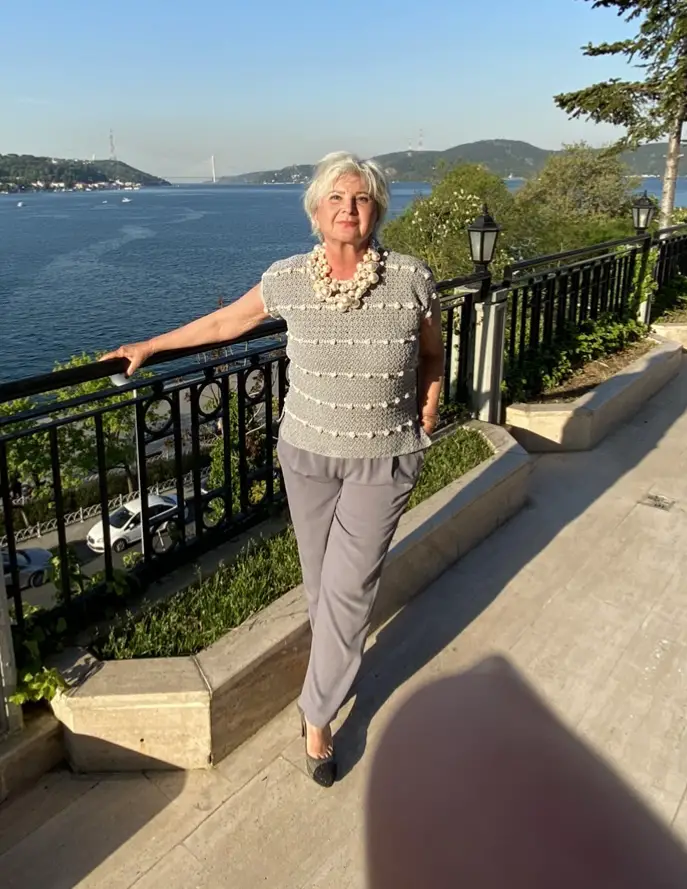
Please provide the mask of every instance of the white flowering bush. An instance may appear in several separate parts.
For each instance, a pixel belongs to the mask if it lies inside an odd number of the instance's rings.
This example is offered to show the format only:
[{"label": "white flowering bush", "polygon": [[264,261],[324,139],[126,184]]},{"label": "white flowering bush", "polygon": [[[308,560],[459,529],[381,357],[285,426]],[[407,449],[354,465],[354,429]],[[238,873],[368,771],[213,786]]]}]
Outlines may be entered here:
[{"label": "white flowering bush", "polygon": [[[453,192],[452,200],[447,201],[444,197],[433,194],[423,199],[417,200],[413,206],[410,224],[414,236],[413,240],[416,251],[420,251],[421,256],[432,268],[441,265],[441,258],[450,252],[449,248],[461,237],[465,237],[467,226],[481,214],[482,202],[478,196],[467,192],[462,188]],[[451,274],[447,268],[446,274]]]},{"label": "white flowering bush", "polygon": [[[476,166],[465,165],[450,171],[434,188],[430,195],[417,198],[402,215],[387,224],[382,234],[382,244],[400,252],[418,257],[427,263],[438,280],[468,274],[473,270],[468,243],[467,227],[482,214],[485,202],[496,219],[503,224],[503,219],[512,203],[512,198],[504,184],[499,178]],[[509,252],[503,238],[493,265],[496,272],[500,271],[508,261]]]}]

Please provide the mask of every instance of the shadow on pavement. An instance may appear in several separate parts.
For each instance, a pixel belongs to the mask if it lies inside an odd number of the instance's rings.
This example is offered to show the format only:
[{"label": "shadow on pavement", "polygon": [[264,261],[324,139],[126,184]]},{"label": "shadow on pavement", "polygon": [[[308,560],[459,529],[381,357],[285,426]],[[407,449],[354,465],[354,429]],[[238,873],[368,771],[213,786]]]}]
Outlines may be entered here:
[{"label": "shadow on pavement", "polygon": [[[359,761],[365,750],[370,722],[392,694],[454,641],[491,604],[511,581],[570,524],[620,479],[634,469],[654,449],[687,408],[687,372],[684,362],[682,372],[643,407],[636,416],[592,451],[539,457],[530,481],[530,505],[448,571],[386,624],[379,632],[373,646],[366,653],[358,680],[351,694],[356,700],[336,737],[340,776],[344,777]],[[580,561],[590,555],[587,548],[580,551]]]},{"label": "shadow on pavement", "polygon": [[[34,787],[0,805],[0,885],[5,889],[71,889],[76,886],[113,885],[113,874],[117,875],[117,885],[128,886],[168,851],[168,832],[164,828],[170,819],[164,812],[183,791],[188,777],[183,772],[151,774],[152,779],[139,772],[107,775],[74,775],[64,769],[46,774]],[[97,875],[98,867],[107,861],[107,874]]]}]

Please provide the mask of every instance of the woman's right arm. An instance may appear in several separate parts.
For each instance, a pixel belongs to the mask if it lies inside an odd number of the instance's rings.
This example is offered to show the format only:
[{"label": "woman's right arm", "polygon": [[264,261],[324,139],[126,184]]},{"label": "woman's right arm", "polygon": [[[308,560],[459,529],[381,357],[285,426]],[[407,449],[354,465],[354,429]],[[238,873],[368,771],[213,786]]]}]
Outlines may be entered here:
[{"label": "woman's right arm", "polygon": [[102,356],[100,360],[116,358],[127,358],[130,362],[126,373],[129,377],[146,361],[158,352],[189,348],[233,340],[255,328],[269,317],[263,302],[260,283],[235,302],[195,321],[149,340],[122,346],[118,349]]}]

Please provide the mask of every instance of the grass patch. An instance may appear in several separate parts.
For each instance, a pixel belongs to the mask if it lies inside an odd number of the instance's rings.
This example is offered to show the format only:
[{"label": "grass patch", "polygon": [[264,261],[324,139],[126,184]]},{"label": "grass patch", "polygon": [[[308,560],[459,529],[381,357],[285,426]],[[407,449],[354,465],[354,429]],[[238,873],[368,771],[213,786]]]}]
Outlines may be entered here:
[{"label": "grass patch", "polygon": [[[250,541],[231,564],[221,566],[212,577],[196,583],[135,617],[129,613],[122,624],[94,646],[95,655],[105,660],[193,655],[210,645],[301,582],[301,571],[294,531],[289,526],[285,531],[268,539]],[[409,509],[423,501],[491,456],[492,449],[482,435],[471,429],[460,428],[435,444],[428,452],[421,476],[410,500]]]},{"label": "grass patch", "polygon": [[428,451],[421,475],[410,499],[408,509],[412,508],[431,496],[456,479],[460,477],[492,455],[493,451],[483,436],[472,429],[461,428],[439,441]]},{"label": "grass patch", "polygon": [[210,645],[231,629],[238,626],[273,600],[301,582],[301,572],[294,530],[289,526],[285,531],[267,539],[251,540],[232,563],[221,566],[210,578],[196,583],[150,608],[136,618],[130,614],[121,628],[112,630],[102,644],[95,646],[95,653],[104,660],[132,658],[167,657],[194,654]]}]

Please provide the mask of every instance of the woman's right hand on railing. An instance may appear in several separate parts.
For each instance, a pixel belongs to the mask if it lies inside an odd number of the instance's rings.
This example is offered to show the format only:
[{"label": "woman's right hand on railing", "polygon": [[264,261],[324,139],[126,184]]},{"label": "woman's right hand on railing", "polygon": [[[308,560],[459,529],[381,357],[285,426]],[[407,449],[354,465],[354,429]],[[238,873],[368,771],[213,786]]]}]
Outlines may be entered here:
[{"label": "woman's right hand on railing", "polygon": [[251,330],[269,317],[262,299],[260,284],[255,286],[238,300],[188,324],[146,341],[124,345],[115,351],[105,354],[100,360],[119,358],[125,358],[130,362],[125,376],[130,377],[139,367],[155,353],[183,349],[196,349],[203,346],[233,340]]},{"label": "woman's right hand on railing", "polygon": [[147,360],[154,354],[154,349],[148,340],[136,343],[123,345],[116,350],[105,354],[98,360],[103,361],[116,358],[125,358],[130,362],[125,374],[128,378]]}]

